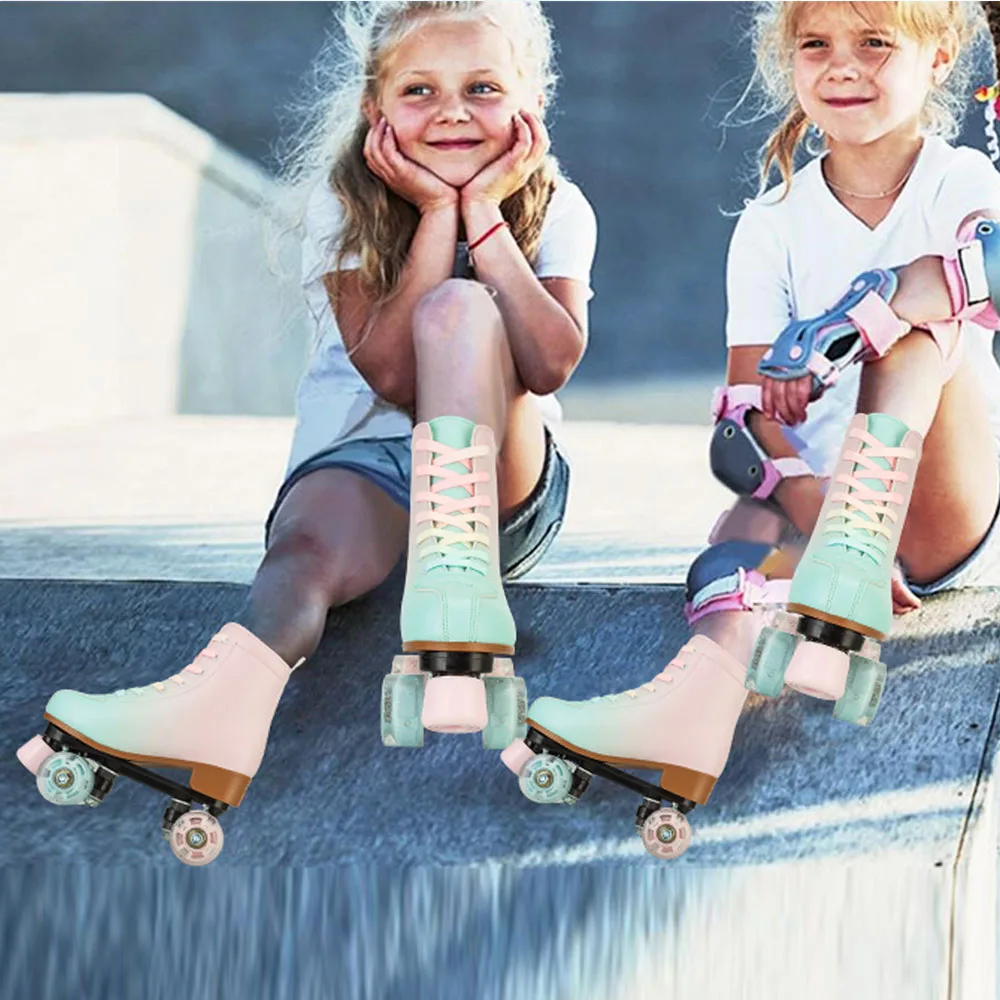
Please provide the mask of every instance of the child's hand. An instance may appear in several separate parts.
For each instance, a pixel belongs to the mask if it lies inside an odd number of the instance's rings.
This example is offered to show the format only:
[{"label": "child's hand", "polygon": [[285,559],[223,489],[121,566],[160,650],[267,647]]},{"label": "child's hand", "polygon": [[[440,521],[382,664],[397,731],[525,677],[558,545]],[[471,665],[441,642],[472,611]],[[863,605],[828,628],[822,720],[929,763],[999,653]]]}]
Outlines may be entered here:
[{"label": "child's hand", "polygon": [[807,375],[793,380],[779,380],[764,376],[762,384],[762,412],[770,419],[779,421],[790,426],[803,422],[806,418],[806,411],[812,387],[812,375]]},{"label": "child's hand", "polygon": [[364,155],[369,169],[399,195],[417,207],[422,214],[439,208],[457,206],[459,202],[459,191],[400,152],[391,125],[383,118],[368,133],[364,146]]},{"label": "child's hand", "polygon": [[891,578],[891,593],[894,615],[900,616],[921,607],[921,600],[910,591],[904,580],[900,564],[895,562]]},{"label": "child's hand", "polygon": [[548,133],[540,119],[529,111],[523,110],[513,117],[513,143],[507,152],[486,166],[461,189],[462,205],[486,202],[498,205],[523,186],[542,161],[550,146]]}]

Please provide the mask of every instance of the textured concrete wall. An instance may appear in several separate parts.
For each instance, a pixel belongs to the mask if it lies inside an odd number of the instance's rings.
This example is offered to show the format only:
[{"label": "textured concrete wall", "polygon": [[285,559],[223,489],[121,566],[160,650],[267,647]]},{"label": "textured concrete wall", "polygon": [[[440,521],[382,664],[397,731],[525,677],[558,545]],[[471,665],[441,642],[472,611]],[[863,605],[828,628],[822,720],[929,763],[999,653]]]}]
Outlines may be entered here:
[{"label": "textured concrete wall", "polygon": [[288,413],[294,385],[303,364],[306,338],[303,307],[294,281],[282,283],[269,272],[261,206],[272,184],[264,172],[149,98],[140,96],[0,96],[0,212],[5,238],[0,245],[0,431],[3,435],[104,418],[161,416],[176,413],[240,413],[264,415]]}]

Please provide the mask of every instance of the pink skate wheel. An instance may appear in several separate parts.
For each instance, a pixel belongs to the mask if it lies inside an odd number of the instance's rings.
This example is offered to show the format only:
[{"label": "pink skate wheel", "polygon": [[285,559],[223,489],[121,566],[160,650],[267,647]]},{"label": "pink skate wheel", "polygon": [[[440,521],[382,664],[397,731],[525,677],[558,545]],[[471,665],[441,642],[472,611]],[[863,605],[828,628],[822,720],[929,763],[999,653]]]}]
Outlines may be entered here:
[{"label": "pink skate wheel", "polygon": [[17,759],[33,774],[37,774],[43,762],[54,753],[53,749],[45,742],[41,735],[37,735],[17,750]]},{"label": "pink skate wheel", "polygon": [[806,641],[799,644],[794,653],[787,669],[784,680],[787,686],[809,696],[826,700],[838,700],[845,690],[849,667],[849,656],[841,650],[813,641]]},{"label": "pink skate wheel", "polygon": [[425,729],[445,733],[466,733],[482,731],[487,725],[488,715],[485,686],[479,677],[461,675],[430,676],[425,687],[422,714],[422,723]]},{"label": "pink skate wheel", "polygon": [[192,866],[205,866],[216,858],[222,850],[224,839],[221,825],[215,817],[203,810],[190,810],[179,817],[172,826],[170,832],[170,845],[175,856],[185,864]]},{"label": "pink skate wheel", "polygon": [[500,758],[506,767],[519,777],[525,765],[536,756],[522,739],[516,739],[501,753]]}]

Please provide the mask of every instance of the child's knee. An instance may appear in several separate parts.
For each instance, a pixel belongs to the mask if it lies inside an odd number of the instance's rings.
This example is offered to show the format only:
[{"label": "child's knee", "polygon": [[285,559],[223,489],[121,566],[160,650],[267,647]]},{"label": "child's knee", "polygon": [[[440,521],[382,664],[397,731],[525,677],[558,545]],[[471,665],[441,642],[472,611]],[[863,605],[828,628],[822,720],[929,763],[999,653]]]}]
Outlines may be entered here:
[{"label": "child's knee", "polygon": [[476,281],[458,278],[449,278],[436,286],[421,298],[414,311],[413,330],[415,339],[425,336],[433,343],[444,335],[461,335],[465,333],[502,329],[499,312],[487,287]]},{"label": "child's knee", "polygon": [[358,580],[368,576],[368,568],[353,560],[346,560],[332,539],[325,534],[306,525],[289,525],[286,529],[275,532],[269,543],[265,557],[265,563],[280,570],[296,589],[303,591],[310,597],[321,598],[331,606],[356,595]]}]

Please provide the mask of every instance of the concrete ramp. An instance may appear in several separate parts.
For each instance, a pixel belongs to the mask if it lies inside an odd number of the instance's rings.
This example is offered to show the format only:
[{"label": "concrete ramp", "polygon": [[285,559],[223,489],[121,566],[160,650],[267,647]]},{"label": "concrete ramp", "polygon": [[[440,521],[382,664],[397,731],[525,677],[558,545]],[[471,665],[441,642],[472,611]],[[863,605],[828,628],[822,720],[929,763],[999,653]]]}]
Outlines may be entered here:
[{"label": "concrete ramp", "polygon": [[[705,983],[700,996],[790,997],[826,968],[811,996],[833,998],[845,982],[884,982],[926,998],[991,996],[996,938],[996,711],[1000,689],[1000,593],[992,591],[933,599],[885,647],[890,676],[879,717],[866,731],[834,721],[823,703],[791,695],[749,711],[739,723],[733,755],[709,805],[693,811],[694,844],[680,860],[665,865],[647,857],[632,829],[636,797],[596,779],[576,807],[539,807],[522,799],[512,775],[472,737],[428,736],[423,750],[385,750],[378,733],[378,685],[398,646],[398,579],[368,599],[332,613],[320,653],[293,676],[278,711],[264,763],[242,806],[223,817],[227,846],[206,872],[182,871],[157,832],[162,805],[155,792],[123,780],[99,809],[58,809],[42,801],[12,752],[34,732],[46,699],[60,685],[102,691],[169,675],[242,603],[243,587],[221,584],[105,583],[0,580],[0,623],[6,691],[0,710],[8,750],[0,759],[6,890],[75,885],[88,901],[86,927],[99,918],[125,931],[115,898],[132,883],[128,909],[149,934],[198,905],[235,932],[236,911],[264,923],[282,913],[290,985],[344,970],[344,997],[660,997],[666,973],[677,986]],[[679,587],[511,586],[511,603],[522,629],[517,660],[531,692],[591,696],[644,681],[682,642]],[[225,976],[227,988],[278,958],[271,940]],[[231,968],[221,939],[214,939],[205,959],[216,976]],[[729,936],[758,944],[750,953],[726,954]],[[308,986],[273,996],[324,996]],[[767,992],[746,978],[767,969]],[[23,949],[24,918],[10,928]],[[723,981],[745,992],[711,992]],[[462,992],[472,978],[483,990]]]}]

